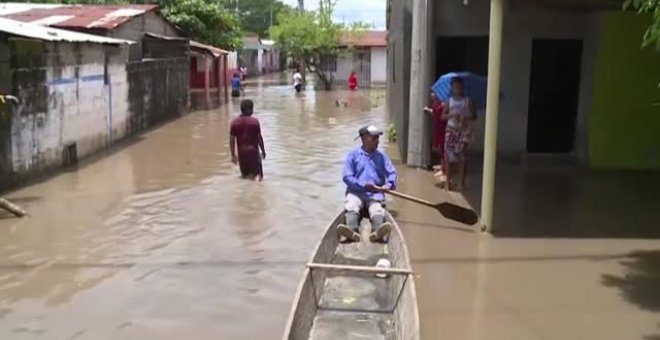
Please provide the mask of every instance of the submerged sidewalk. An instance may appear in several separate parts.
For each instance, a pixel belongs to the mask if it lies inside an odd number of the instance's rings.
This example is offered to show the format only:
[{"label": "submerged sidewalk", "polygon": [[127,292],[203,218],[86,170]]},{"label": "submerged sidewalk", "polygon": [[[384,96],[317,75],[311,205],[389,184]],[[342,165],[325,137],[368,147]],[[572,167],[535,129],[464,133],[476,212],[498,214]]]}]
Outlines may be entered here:
[{"label": "submerged sidewalk", "polygon": [[[642,219],[638,212],[626,227],[625,215],[637,209],[649,216],[648,204],[629,206],[618,209],[606,204],[590,206],[592,196],[580,195],[568,188],[556,189],[574,197],[562,199],[553,194],[553,175],[542,176],[536,181],[525,182],[528,191],[547,198],[533,200],[517,197],[519,191],[513,190],[525,176],[537,176],[528,169],[511,167],[506,175],[498,177],[498,199],[502,200],[499,219],[502,229],[490,236],[447,220],[431,209],[398,199],[392,205],[405,235],[415,271],[423,339],[586,340],[660,339],[660,241],[657,237],[660,230],[635,229],[651,219]],[[451,200],[455,202],[465,202],[461,194],[447,193],[435,187],[431,173],[398,165],[401,176],[399,190],[434,201]],[[577,175],[578,188],[584,188],[586,180],[592,191],[598,188],[611,195],[616,191],[642,190],[641,186],[612,185],[610,181],[588,180],[589,176]],[[473,178],[467,195],[472,203],[480,183]],[[604,219],[608,221],[608,225],[590,224]],[[627,227],[637,232],[624,232]],[[566,210],[567,205],[576,210]]]}]

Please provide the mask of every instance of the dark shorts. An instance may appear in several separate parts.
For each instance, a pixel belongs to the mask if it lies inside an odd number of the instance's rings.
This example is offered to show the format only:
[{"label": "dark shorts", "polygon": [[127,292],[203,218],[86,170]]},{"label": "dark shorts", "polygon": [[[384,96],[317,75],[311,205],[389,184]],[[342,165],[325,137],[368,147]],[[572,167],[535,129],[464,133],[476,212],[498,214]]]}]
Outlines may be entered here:
[{"label": "dark shorts", "polygon": [[232,90],[232,97],[240,97],[240,90]]},{"label": "dark shorts", "polygon": [[297,92],[301,92],[302,88],[302,85],[300,84],[296,85],[294,87],[296,91]]},{"label": "dark shorts", "polygon": [[241,158],[239,154],[239,166],[242,177],[254,177],[259,176],[263,177],[263,173],[262,164],[260,156],[256,156],[242,157]]}]

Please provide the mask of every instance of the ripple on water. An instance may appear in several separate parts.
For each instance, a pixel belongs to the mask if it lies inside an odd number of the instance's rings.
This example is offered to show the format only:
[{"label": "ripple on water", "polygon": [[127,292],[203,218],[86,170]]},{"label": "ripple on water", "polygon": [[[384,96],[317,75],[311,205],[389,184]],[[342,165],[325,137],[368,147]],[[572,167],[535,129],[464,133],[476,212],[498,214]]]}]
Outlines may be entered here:
[{"label": "ripple on water", "polygon": [[[161,339],[178,338],[172,330],[193,327],[198,338],[228,338],[265,339],[281,332],[297,283],[314,246],[330,221],[341,210],[344,190],[341,175],[345,154],[359,143],[354,140],[359,127],[370,123],[385,127],[386,119],[382,104],[374,105],[369,91],[306,92],[296,97],[289,85],[248,87],[247,98],[255,99],[257,117],[261,123],[268,155],[264,162],[265,182],[257,183],[238,179],[238,168],[229,162],[227,130],[229,121],[237,114],[236,100],[222,110],[192,113],[147,134],[140,141],[90,166],[79,168],[73,176],[59,176],[21,192],[21,196],[40,196],[40,200],[31,203],[31,210],[38,213],[38,217],[24,221],[14,234],[8,234],[7,221],[0,220],[0,245],[4,259],[21,265],[0,272],[0,338],[12,338],[17,334],[36,335],[57,329],[62,334],[108,338],[139,334],[139,339]],[[19,317],[57,308],[58,313],[47,313],[42,325],[53,325],[53,330],[28,324],[8,327],[10,320],[26,320]],[[53,203],[59,201],[62,191],[74,198],[79,212],[73,213]],[[76,323],[105,324],[115,326],[93,328],[83,333]],[[75,323],[62,323],[58,315],[75,315]],[[335,100],[346,100],[348,107],[336,107]],[[89,315],[88,310],[100,310],[97,314]]]}]

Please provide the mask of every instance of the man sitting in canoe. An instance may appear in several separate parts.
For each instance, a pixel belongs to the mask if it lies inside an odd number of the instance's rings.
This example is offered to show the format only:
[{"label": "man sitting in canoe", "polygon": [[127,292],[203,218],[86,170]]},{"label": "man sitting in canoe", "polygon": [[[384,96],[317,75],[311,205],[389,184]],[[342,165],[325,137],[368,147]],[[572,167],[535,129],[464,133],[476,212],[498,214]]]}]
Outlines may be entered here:
[{"label": "man sitting in canoe", "polygon": [[362,141],[362,146],[351,151],[346,158],[343,174],[343,181],[347,185],[345,207],[346,225],[342,224],[338,225],[338,232],[341,242],[360,242],[359,226],[361,209],[367,207],[372,227],[370,238],[371,242],[386,242],[393,226],[385,221],[385,197],[382,190],[395,189],[397,178],[397,172],[388,156],[377,149],[379,144],[379,138],[382,133],[379,129],[372,125],[364,127],[359,130],[359,137]]}]

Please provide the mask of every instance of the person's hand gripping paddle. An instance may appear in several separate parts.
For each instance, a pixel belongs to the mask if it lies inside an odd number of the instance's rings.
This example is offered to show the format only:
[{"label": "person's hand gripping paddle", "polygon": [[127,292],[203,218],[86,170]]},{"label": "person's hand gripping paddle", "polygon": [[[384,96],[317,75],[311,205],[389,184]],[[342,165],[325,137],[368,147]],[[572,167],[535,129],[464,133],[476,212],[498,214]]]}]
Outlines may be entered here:
[{"label": "person's hand gripping paddle", "polygon": [[435,203],[428,201],[402,193],[384,188],[377,188],[381,191],[387,194],[407,200],[433,208],[439,212],[446,218],[468,225],[473,225],[478,222],[479,218],[475,211],[449,202]]}]

